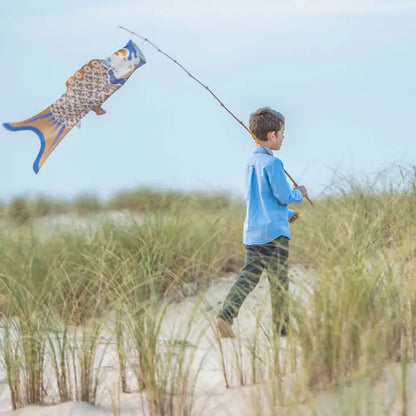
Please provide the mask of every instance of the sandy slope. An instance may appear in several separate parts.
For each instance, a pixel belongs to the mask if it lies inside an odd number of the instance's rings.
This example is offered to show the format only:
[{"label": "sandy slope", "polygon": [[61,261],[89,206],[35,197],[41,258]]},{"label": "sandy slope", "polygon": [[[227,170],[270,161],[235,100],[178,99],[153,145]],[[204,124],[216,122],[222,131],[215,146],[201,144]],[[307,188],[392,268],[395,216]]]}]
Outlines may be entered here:
[{"label": "sandy slope", "polygon": [[[194,322],[193,329],[188,338],[190,348],[195,348],[195,368],[201,365],[201,370],[196,384],[193,414],[201,416],[244,415],[250,416],[258,414],[267,415],[266,411],[257,412],[260,406],[259,398],[264,396],[258,394],[259,386],[241,386],[237,369],[235,355],[238,350],[238,341],[226,340],[223,344],[227,372],[231,388],[226,389],[215,333],[212,326],[218,308],[225,296],[235,276],[229,275],[213,284],[205,294],[203,298],[194,296],[169,306],[163,325],[160,343],[183,340],[190,320]],[[102,372],[102,385],[98,395],[97,406],[73,402],[50,406],[31,406],[12,412],[11,408],[8,388],[5,382],[4,372],[0,373],[0,416],[105,416],[114,414],[112,408],[114,402],[118,403],[117,414],[121,416],[142,415],[139,393],[116,395],[117,374],[114,348],[107,349]],[[352,386],[342,395],[327,392],[319,395],[306,405],[299,406],[296,412],[290,414],[313,415],[332,415],[341,414],[347,400],[368,399],[368,395],[374,398],[376,413],[370,413],[383,415],[390,402],[394,402],[386,415],[400,415],[400,408],[397,401],[397,388],[400,378],[398,366],[392,366],[384,370],[384,375],[378,385],[368,385]],[[270,315],[267,280],[263,278],[260,284],[250,296],[240,312],[236,329],[241,335],[243,361],[248,360],[248,352],[256,321],[255,317],[261,312],[265,323],[269,321]],[[411,407],[415,404],[414,398],[416,389],[416,369],[412,365],[409,370],[409,394]],[[296,269],[291,271],[292,278],[295,282],[302,275]],[[281,349],[285,354],[285,340],[282,338]],[[249,369],[243,374],[250,380],[251,375]],[[278,414],[289,414],[280,409]],[[296,282],[292,289],[296,291]]]}]

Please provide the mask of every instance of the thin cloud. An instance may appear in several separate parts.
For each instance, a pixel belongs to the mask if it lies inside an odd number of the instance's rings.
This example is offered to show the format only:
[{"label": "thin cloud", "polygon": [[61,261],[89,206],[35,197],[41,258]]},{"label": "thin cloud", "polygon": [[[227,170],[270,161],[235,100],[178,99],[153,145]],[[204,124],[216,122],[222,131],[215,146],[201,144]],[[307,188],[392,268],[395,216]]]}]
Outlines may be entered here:
[{"label": "thin cloud", "polygon": [[[274,24],[284,25],[291,23],[283,20],[276,21],[276,17],[282,17],[295,15],[299,17],[315,16],[359,14],[416,13],[416,1],[404,0],[263,0],[256,1],[250,0],[227,0],[227,2],[216,0],[201,4],[193,0],[176,0],[168,3],[164,0],[147,0],[135,1],[129,0],[116,4],[100,0],[91,2],[87,6],[82,2],[82,12],[80,12],[81,2],[75,1],[60,12],[57,6],[51,11],[44,10],[38,11],[44,22],[44,28],[74,31],[74,22],[76,22],[76,30],[84,33],[96,33],[97,24],[103,28],[108,24],[110,30],[116,26],[116,22],[125,25],[130,24],[146,28],[152,26],[152,33],[158,31],[162,32],[164,27],[186,28],[201,27],[208,29],[219,28],[225,24],[230,28],[241,28],[241,20],[248,22],[255,28],[261,25]],[[33,9],[29,15],[14,16],[14,27],[19,19],[30,27],[34,25],[36,13]]]},{"label": "thin cloud", "polygon": [[261,0],[257,1],[249,0],[242,0],[214,1],[203,4],[196,4],[194,0],[182,0],[170,3],[167,5],[165,1],[155,0],[151,2],[126,1],[120,5],[107,4],[103,6],[102,11],[111,15],[120,17],[139,16],[158,13],[163,14],[167,12],[174,18],[182,18],[202,13],[214,14],[218,20],[223,16],[239,18],[243,15],[262,14],[264,19],[267,20],[267,16],[263,14],[265,10],[285,14],[301,14],[299,15],[366,13],[373,14],[395,12],[416,12],[416,2],[403,0],[300,0]]}]

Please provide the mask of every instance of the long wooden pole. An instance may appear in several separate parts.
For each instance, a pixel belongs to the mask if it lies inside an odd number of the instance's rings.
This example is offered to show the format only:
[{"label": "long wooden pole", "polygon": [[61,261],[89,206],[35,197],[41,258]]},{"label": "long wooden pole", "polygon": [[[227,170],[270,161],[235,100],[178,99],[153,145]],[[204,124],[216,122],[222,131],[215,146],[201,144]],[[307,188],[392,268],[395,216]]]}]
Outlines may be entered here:
[{"label": "long wooden pole", "polygon": [[[175,59],[163,51],[157,46],[148,39],[134,32],[129,29],[122,26],[119,26],[120,29],[124,30],[148,43],[158,51],[172,61],[177,65],[184,71],[195,81],[209,92],[221,106],[249,133],[256,142],[259,145],[270,155],[271,155],[270,151],[266,148],[265,148],[261,142],[244,123],[235,116],[224,104],[212,91],[207,85],[205,85],[198,79],[194,76],[182,65]],[[298,185],[296,182],[286,170],[284,170],[286,174],[296,188]],[[311,205],[314,205],[307,195],[306,198]]]}]

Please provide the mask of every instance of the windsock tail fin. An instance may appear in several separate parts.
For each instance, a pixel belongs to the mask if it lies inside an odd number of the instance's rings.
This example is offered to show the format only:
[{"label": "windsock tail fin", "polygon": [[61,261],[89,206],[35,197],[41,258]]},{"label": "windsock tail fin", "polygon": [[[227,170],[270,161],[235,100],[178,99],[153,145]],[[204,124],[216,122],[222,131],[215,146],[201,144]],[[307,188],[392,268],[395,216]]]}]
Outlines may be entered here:
[{"label": "windsock tail fin", "polygon": [[55,148],[71,129],[61,122],[55,119],[51,111],[51,107],[45,108],[45,110],[31,118],[18,123],[3,123],[4,127],[11,131],[28,130],[32,131],[38,135],[41,143],[41,147],[37,157],[33,165],[33,169],[35,173],[38,173],[40,168]]}]

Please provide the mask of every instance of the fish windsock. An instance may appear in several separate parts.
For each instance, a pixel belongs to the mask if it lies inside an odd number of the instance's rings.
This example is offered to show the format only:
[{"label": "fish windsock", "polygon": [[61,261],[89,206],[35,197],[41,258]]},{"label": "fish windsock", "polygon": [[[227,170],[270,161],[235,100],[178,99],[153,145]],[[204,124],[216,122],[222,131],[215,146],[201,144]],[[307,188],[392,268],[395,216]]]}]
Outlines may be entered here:
[{"label": "fish windsock", "polygon": [[124,47],[103,60],[93,59],[81,68],[66,81],[66,92],[50,106],[35,116],[21,122],[13,123],[3,123],[4,127],[12,131],[25,130],[31,130],[37,134],[41,143],[41,147],[33,166],[34,172],[38,173],[40,168],[52,152],[73,127],[77,125],[88,112],[93,111],[99,116],[106,112],[100,107],[111,95],[123,85],[136,69],[147,62],[143,54],[133,41],[129,41]]}]

